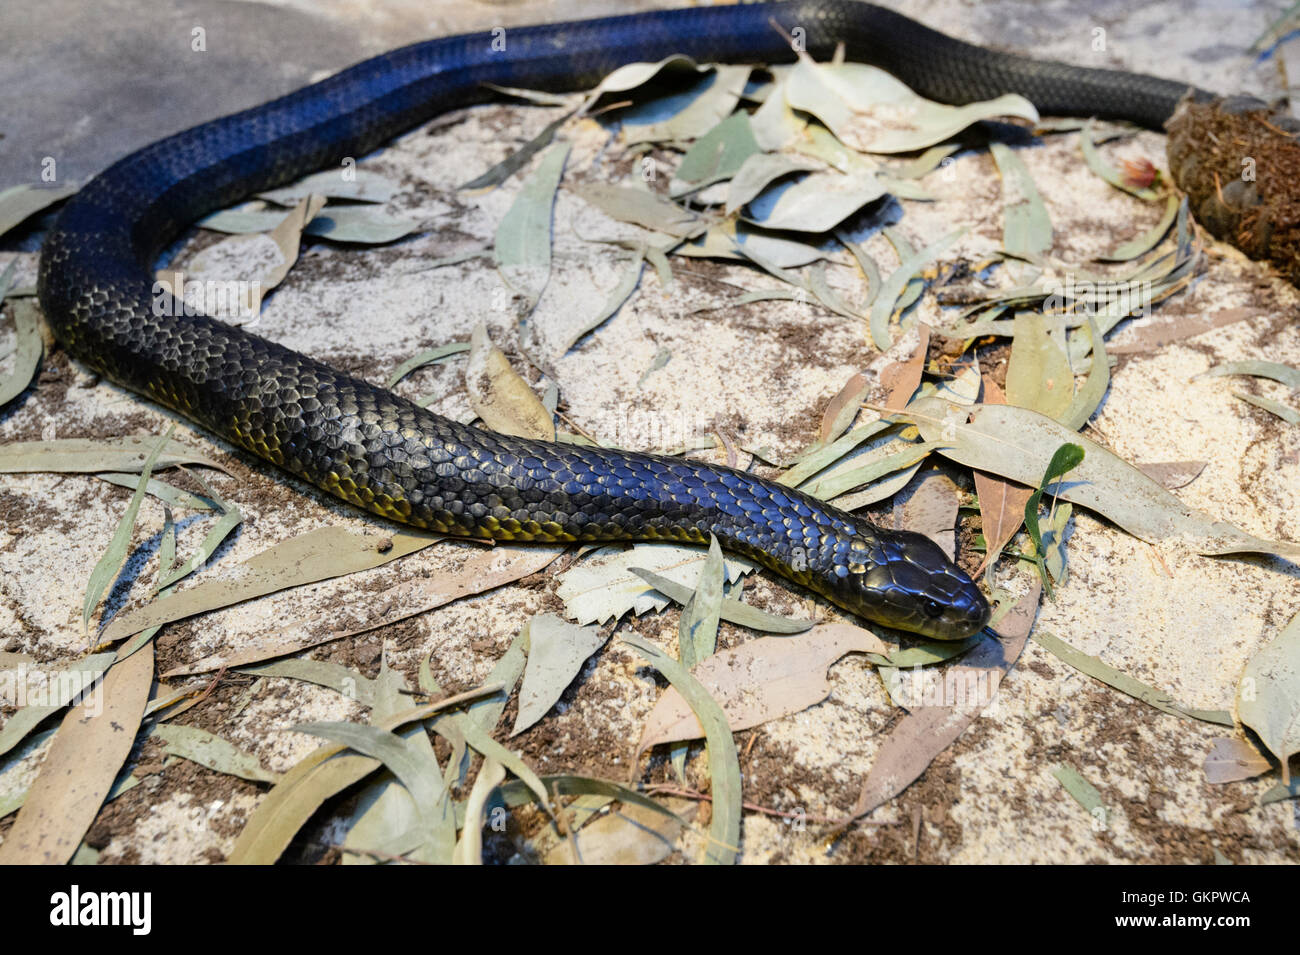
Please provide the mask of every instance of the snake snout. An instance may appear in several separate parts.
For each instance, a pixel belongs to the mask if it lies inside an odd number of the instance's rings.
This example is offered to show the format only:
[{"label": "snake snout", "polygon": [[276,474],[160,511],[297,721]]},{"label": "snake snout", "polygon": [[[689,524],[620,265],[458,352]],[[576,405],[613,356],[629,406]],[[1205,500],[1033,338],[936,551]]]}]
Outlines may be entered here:
[{"label": "snake snout", "polygon": [[969,576],[951,562],[941,548],[927,537],[911,532],[881,532],[873,548],[858,545],[850,550],[848,573],[841,577],[841,603],[870,620],[936,640],[961,640],[979,632],[988,622],[991,612],[987,599]]}]

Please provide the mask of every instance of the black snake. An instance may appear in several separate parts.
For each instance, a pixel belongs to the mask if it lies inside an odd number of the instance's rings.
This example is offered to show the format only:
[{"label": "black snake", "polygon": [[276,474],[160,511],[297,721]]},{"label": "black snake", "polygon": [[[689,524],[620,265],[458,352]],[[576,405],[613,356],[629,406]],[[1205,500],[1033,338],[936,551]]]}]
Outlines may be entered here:
[{"label": "black snake", "polygon": [[799,492],[737,470],[674,458],[519,439],[459,424],[240,328],[157,303],[152,266],[162,249],[197,218],[250,195],[370,151],[396,135],[449,109],[490,99],[488,84],[554,90],[586,88],[620,65],[684,54],[702,62],[791,62],[793,35],[813,57],[828,58],[842,42],[849,59],[879,65],[928,98],[958,104],[1017,91],[1047,114],[1114,116],[1156,126],[1168,118],[1187,87],[1157,78],[1036,61],[959,42],[883,8],[857,2],[794,2],[686,9],[507,30],[504,47],[489,33],[430,40],[380,55],[287,96],[160,140],[111,165],[68,202],[43,245],[39,278],[39,299],[59,341],[85,364],[339,497],[388,518],[450,534],[518,541],[707,540],[711,533],[723,544],[871,621],[941,639],[963,638],[986,626],[990,609],[982,593],[931,541],[917,534],[882,529]]}]

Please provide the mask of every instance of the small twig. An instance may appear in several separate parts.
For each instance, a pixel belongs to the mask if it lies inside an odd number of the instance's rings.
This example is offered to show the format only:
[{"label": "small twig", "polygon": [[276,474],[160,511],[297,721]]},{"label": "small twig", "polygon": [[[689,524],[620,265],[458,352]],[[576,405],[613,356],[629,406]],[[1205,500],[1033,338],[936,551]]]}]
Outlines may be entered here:
[{"label": "small twig", "polygon": [[598,439],[563,412],[557,408],[555,414],[576,432],[599,446],[601,443]]},{"label": "small twig", "polygon": [[[878,826],[894,826],[896,822],[878,822],[870,820],[858,820],[839,817],[825,817],[812,815],[797,811],[784,811],[742,801],[742,807],[747,810],[774,817],[790,819],[798,819],[814,823],[848,826],[855,823]],[[713,796],[692,790],[683,789],[666,784],[651,784],[645,791],[660,795],[674,796],[712,803]]]},{"label": "small twig", "polygon": [[227,672],[227,665],[222,665],[206,688],[199,695],[191,705],[191,708],[200,704],[210,696]]},{"label": "small twig", "polygon": [[395,862],[416,865],[433,865],[431,863],[377,850],[350,847],[339,844],[331,844],[326,847],[342,852],[368,856],[383,861]]}]

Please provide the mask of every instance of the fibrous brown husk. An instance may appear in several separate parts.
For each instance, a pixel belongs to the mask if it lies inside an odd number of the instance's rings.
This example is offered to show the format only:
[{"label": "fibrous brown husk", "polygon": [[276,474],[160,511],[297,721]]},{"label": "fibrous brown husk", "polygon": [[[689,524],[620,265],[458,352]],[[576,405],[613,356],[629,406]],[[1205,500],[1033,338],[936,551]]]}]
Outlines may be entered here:
[{"label": "fibrous brown husk", "polygon": [[1169,134],[1167,149],[1170,170],[1176,184],[1187,194],[1196,219],[1218,238],[1234,245],[1251,258],[1269,260],[1292,282],[1300,285],[1300,120],[1252,96],[1205,99],[1187,96],[1166,125]]}]

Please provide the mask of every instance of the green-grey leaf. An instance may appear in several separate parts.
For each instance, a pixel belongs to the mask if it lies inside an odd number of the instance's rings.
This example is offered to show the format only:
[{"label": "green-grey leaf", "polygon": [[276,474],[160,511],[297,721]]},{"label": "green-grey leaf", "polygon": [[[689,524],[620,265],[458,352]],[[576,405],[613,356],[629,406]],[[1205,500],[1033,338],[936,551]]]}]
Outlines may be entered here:
[{"label": "green-grey leaf", "polygon": [[178,756],[218,772],[257,782],[276,783],[280,778],[280,774],[264,769],[258,759],[227,741],[207,731],[196,727],[159,722],[150,732],[164,741],[166,753]]},{"label": "green-grey leaf", "polygon": [[691,669],[715,651],[725,572],[720,545],[711,533],[708,556],[701,566],[698,580],[694,592],[685,605],[679,619],[679,658],[684,666]]},{"label": "green-grey leaf", "polygon": [[749,115],[744,112],[736,112],[728,116],[699,138],[682,158],[670,187],[670,195],[675,197],[690,193],[716,182],[729,179],[736,175],[750,158],[760,154],[760,148],[752,131]]},{"label": "green-grey leaf", "polygon": [[[0,473],[56,472],[63,473],[84,473],[108,471],[139,472],[156,444],[146,436],[131,436],[107,439],[56,439],[48,441],[14,442],[0,446]],[[179,464],[199,464],[224,470],[218,462],[176,441],[170,441],[153,466],[159,470]]]},{"label": "green-grey leaf", "polygon": [[[43,352],[43,344],[39,329],[36,304],[31,300],[24,299],[13,302],[13,309],[16,332],[16,353],[13,367],[9,374],[0,380],[0,407],[6,404],[25,390],[34,377]],[[8,278],[14,266],[12,261],[3,278]],[[4,295],[0,295],[1,303]]]},{"label": "green-grey leaf", "polygon": [[1105,822],[1108,811],[1103,804],[1099,791],[1079,773],[1071,767],[1059,766],[1052,770],[1053,774],[1069,794],[1088,814]]},{"label": "green-grey leaf", "polygon": [[1041,196],[1026,165],[1011,148],[1000,142],[993,141],[989,147],[1003,181],[1004,213],[1004,230],[1003,247],[1010,255],[1027,258],[1043,254],[1052,247],[1052,224]]},{"label": "green-grey leaf", "polygon": [[1110,383],[1110,369],[1103,336],[1093,318],[1089,316],[1086,328],[1092,348],[1092,364],[1084,384],[1075,393],[1070,405],[1058,419],[1067,429],[1078,430],[1084,426],[1096,411],[1104,398]]},{"label": "green-grey leaf", "polygon": [[1300,751],[1300,614],[1297,614],[1278,635],[1248,660],[1238,685],[1236,700],[1237,714],[1243,724],[1253,729],[1281,764],[1283,786],[1290,784],[1289,758]]},{"label": "green-grey leaf", "polygon": [[700,221],[698,216],[647,188],[598,182],[585,184],[577,190],[581,197],[615,220],[628,223],[673,236],[683,237],[696,232]]},{"label": "green-grey leaf", "polygon": [[811,171],[817,168],[816,164],[806,159],[781,153],[754,153],[747,158],[730,182],[725,209],[726,214],[730,215],[750,201],[774,181],[795,172]]},{"label": "green-grey leaf", "polygon": [[[723,620],[764,632],[786,634],[801,633],[813,626],[815,621],[783,617],[765,612],[735,599],[726,598],[719,603],[719,616]],[[632,567],[631,571],[639,576],[658,591],[683,606],[690,600],[695,591],[690,587],[673,581],[645,569]]]},{"label": "green-grey leaf", "polygon": [[892,343],[888,328],[890,318],[899,302],[904,289],[913,277],[936,259],[967,230],[963,228],[946,235],[912,256],[907,257],[893,273],[883,282],[880,293],[871,307],[870,326],[873,341],[881,351],[887,350]]},{"label": "green-grey leaf", "polygon": [[351,165],[314,173],[288,185],[257,194],[259,198],[287,207],[292,207],[311,194],[368,203],[387,203],[398,191],[397,183],[377,173]]},{"label": "green-grey leaf", "polygon": [[175,428],[174,423],[155,446],[144,463],[141,473],[141,479],[107,549],[91,572],[83,605],[83,631],[88,633],[90,617],[126,557],[139,509],[146,493],[149,476],[162,451],[168,443]]},{"label": "green-grey leaf", "polygon": [[279,677],[299,680],[332,689],[349,699],[355,700],[365,706],[375,706],[376,681],[368,678],[357,671],[329,661],[293,658],[238,668],[238,672],[265,677]]},{"label": "green-grey leaf", "polygon": [[1300,411],[1287,405],[1269,398],[1242,393],[1234,392],[1236,397],[1271,413],[1292,425],[1300,425]]},{"label": "green-grey leaf", "polygon": [[1014,337],[1006,375],[1006,395],[1009,404],[1033,410],[1060,421],[1071,406],[1074,396],[1074,380],[1067,356],[1058,341],[1049,334],[1050,318],[1040,313],[1027,311],[1017,314],[1014,320]]},{"label": "green-grey leaf", "polygon": [[112,663],[115,655],[111,652],[91,655],[48,674],[45,692],[29,700],[8,718],[0,732],[0,755],[6,753],[30,734],[43,720],[62,709],[89,690]]},{"label": "green-grey leaf", "polygon": [[469,352],[472,345],[468,342],[454,342],[421,353],[403,362],[392,374],[386,384],[386,388],[392,388],[407,375],[421,367],[443,361],[456,355]]},{"label": "green-grey leaf", "polygon": [[0,192],[0,235],[3,235],[32,216],[57,202],[74,194],[78,188],[75,184],[53,187],[39,187],[25,184],[7,188]]},{"label": "green-grey leaf", "polygon": [[735,862],[739,848],[742,802],[741,777],[737,750],[726,715],[704,687],[683,665],[640,636],[626,635],[620,639],[636,650],[664,676],[688,704],[705,731],[707,744],[713,815],[711,820],[710,837],[704,853],[705,863],[729,865]]},{"label": "green-grey leaf", "polygon": [[1174,701],[1168,692],[1147,685],[1068,644],[1049,632],[1038,630],[1030,636],[1034,641],[1074,668],[1125,694],[1168,714],[1184,718],[1189,718],[1226,726],[1233,726],[1232,715],[1225,711],[1207,711],[1184,706]]},{"label": "green-grey leaf", "polygon": [[495,187],[504,182],[525,165],[535,155],[551,143],[555,135],[563,125],[573,114],[572,110],[547,125],[541,132],[519,148],[511,152],[500,162],[479,176],[460,186],[459,190],[475,190]]},{"label": "green-grey leaf", "polygon": [[1202,378],[1235,375],[1242,375],[1268,378],[1279,382],[1294,390],[1300,390],[1300,369],[1277,362],[1258,360],[1248,360],[1223,363],[1210,368],[1195,378]]},{"label": "green-grey leaf", "polygon": [[945,441],[941,454],[963,465],[994,473],[1029,486],[1036,486],[1052,454],[1064,443],[1077,443],[1086,450],[1086,458],[1069,481],[1055,491],[1058,496],[1103,515],[1132,535],[1146,541],[1176,540],[1202,554],[1253,552],[1300,557],[1300,544],[1264,540],[1188,507],[1168,490],[1103,447],[1037,413],[1008,405],[977,405],[962,408],[934,399],[923,399],[908,406],[899,416],[916,422],[924,438]]},{"label": "green-grey leaf", "polygon": [[[181,507],[193,510],[213,511],[218,509],[218,505],[212,499],[183,490],[157,478],[150,478],[146,486],[146,493],[173,507]],[[95,476],[113,484],[134,490],[139,486],[140,474],[123,472],[102,472]]]},{"label": "green-grey leaf", "polygon": [[570,143],[557,143],[543,154],[536,170],[527,180],[497,229],[494,250],[496,264],[506,284],[525,297],[528,311],[535,305],[548,281],[551,267],[551,228],[553,203],[570,149]]},{"label": "green-grey leaf", "polygon": [[306,733],[339,743],[367,756],[378,759],[396,776],[411,795],[425,825],[434,828],[442,811],[440,804],[446,803],[447,795],[437,764],[428,765],[411,751],[402,737],[376,726],[342,722],[321,722],[291,727],[294,731]]},{"label": "green-grey leaf", "polygon": [[644,248],[636,251],[618,284],[608,297],[598,313],[582,323],[576,331],[570,332],[561,349],[561,353],[567,352],[580,340],[598,327],[615,314],[632,294],[640,280],[645,259]]},{"label": "green-grey leaf", "polygon": [[1115,262],[1132,260],[1144,255],[1156,246],[1166,235],[1173,224],[1179,208],[1179,197],[1171,193],[1167,199],[1166,209],[1155,226],[1135,239],[1120,245],[1108,254],[1102,256],[1100,260]]},{"label": "green-grey leaf", "polygon": [[553,614],[541,614],[532,618],[528,627],[528,659],[519,693],[518,714],[510,735],[514,736],[533,725],[551,709],[580,671],[588,658],[605,643],[608,637],[595,626],[581,627],[567,622]]}]

